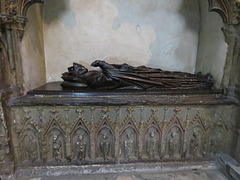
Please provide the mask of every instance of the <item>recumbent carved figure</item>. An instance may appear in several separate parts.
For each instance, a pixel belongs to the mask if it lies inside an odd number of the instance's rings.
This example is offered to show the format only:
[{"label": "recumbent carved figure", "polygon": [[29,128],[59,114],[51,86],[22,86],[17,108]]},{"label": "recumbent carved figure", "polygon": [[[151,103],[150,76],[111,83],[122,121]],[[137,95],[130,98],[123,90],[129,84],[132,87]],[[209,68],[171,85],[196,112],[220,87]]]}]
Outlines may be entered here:
[{"label": "recumbent carved figure", "polygon": [[195,74],[186,73],[180,72],[164,71],[160,69],[149,68],[145,66],[133,67],[127,64],[108,64],[107,62],[99,60],[95,60],[90,66],[96,67],[100,67],[102,69],[99,71],[94,70],[90,71],[81,64],[73,63],[73,66],[68,68],[68,72],[62,73],[62,78],[64,81],[60,84],[64,88],[69,88],[73,89],[80,88],[103,89],[108,89],[106,90],[115,89],[140,90],[155,89],[211,89],[213,85],[213,77],[209,74],[203,76],[201,73]]}]

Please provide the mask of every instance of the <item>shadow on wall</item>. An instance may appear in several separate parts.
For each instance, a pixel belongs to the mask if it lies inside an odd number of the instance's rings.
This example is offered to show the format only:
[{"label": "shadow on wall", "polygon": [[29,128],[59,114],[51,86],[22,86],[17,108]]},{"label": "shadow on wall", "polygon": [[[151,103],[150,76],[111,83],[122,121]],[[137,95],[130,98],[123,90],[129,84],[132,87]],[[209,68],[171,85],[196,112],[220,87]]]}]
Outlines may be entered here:
[{"label": "shadow on wall", "polygon": [[44,23],[48,25],[50,25],[50,23],[56,20],[58,20],[62,22],[66,28],[72,28],[76,26],[76,16],[74,12],[68,10],[71,9],[70,4],[71,0],[46,0],[44,4]]},{"label": "shadow on wall", "polygon": [[[178,13],[184,17],[184,31],[188,32],[182,35],[178,35],[181,37],[180,42],[177,49],[176,50],[176,55],[181,58],[178,59],[183,60],[186,58],[188,58],[184,61],[191,61],[195,62],[192,67],[186,67],[186,69],[193,68],[193,73],[195,72],[198,50],[199,37],[200,25],[200,7],[199,0],[183,0],[181,6]],[[196,48],[191,51],[189,51],[189,50],[191,46],[195,46]],[[190,41],[191,37],[192,39],[194,37],[194,41]],[[194,43],[192,44],[187,44],[189,43]],[[189,35],[192,34],[192,36]]]},{"label": "shadow on wall", "polygon": [[40,4],[35,4],[30,7],[27,13],[27,18],[29,23],[27,23],[26,27],[26,31],[25,36],[29,36],[29,38],[31,41],[32,49],[33,47],[34,51],[41,55],[44,51],[43,43],[42,38],[43,33],[42,30],[42,5]]},{"label": "shadow on wall", "polygon": [[[194,33],[198,33],[199,32],[200,20],[200,7],[199,0],[183,0],[182,4],[179,10],[180,14],[184,17],[186,26],[189,29]],[[196,11],[197,13],[197,14],[195,13]]]},{"label": "shadow on wall", "polygon": [[215,80],[215,87],[217,88],[221,88],[221,84],[224,72],[224,68],[226,59],[228,45],[226,44],[224,35],[221,29],[223,25],[223,23],[222,19],[220,15],[214,12],[208,12],[208,0],[200,0],[201,16],[201,24],[199,36],[199,44],[197,60],[196,68],[196,72],[200,71],[205,74],[210,72],[213,76]]},{"label": "shadow on wall", "polygon": [[29,23],[27,23],[26,28],[25,34],[21,43],[22,59],[23,63],[23,72],[25,91],[26,92],[31,89],[35,88],[46,83],[46,75],[45,64],[43,35],[42,20],[42,5],[38,4],[33,4],[29,9],[27,13],[27,16]]}]

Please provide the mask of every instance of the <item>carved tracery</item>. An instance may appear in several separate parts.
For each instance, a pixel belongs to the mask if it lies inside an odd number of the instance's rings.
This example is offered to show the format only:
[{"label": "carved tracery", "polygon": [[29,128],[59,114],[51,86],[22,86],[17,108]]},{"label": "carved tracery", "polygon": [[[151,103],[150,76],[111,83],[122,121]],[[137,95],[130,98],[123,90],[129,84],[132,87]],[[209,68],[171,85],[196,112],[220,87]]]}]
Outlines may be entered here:
[{"label": "carved tracery", "polygon": [[31,112],[29,110],[25,110],[25,116],[22,121],[22,128],[19,134],[19,138],[20,138],[22,143],[20,145],[22,148],[22,160],[26,159],[31,162],[35,162],[36,161],[40,158],[39,143],[39,132],[37,128],[37,126],[33,121],[32,117],[29,113]]},{"label": "carved tracery", "polygon": [[28,9],[32,4],[39,3],[44,3],[44,0],[3,0],[2,2],[2,6],[1,8],[3,13],[5,13],[11,15],[26,16],[26,13]]},{"label": "carved tracery", "polygon": [[200,113],[198,112],[190,122],[189,127],[188,135],[187,133],[188,139],[188,153],[187,155],[191,157],[197,157],[206,155],[208,147],[207,132],[207,128],[206,119],[205,122],[202,118]]},{"label": "carved tracery", "polygon": [[230,24],[239,24],[240,10],[240,1],[238,0],[209,0],[209,10],[212,11],[217,12],[222,18],[225,23]]}]

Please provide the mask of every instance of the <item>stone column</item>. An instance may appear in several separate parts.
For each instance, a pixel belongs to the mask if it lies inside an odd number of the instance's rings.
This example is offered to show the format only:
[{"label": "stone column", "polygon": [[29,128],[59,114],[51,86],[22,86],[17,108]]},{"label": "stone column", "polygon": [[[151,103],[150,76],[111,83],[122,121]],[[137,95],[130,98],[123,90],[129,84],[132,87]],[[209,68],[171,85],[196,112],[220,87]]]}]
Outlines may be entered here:
[{"label": "stone column", "polygon": [[[6,123],[6,121],[4,115],[2,104],[2,102],[0,102],[0,174],[10,174],[13,170],[13,163],[11,157],[11,155],[9,147],[8,130]],[[1,93],[0,95],[1,97]]]}]

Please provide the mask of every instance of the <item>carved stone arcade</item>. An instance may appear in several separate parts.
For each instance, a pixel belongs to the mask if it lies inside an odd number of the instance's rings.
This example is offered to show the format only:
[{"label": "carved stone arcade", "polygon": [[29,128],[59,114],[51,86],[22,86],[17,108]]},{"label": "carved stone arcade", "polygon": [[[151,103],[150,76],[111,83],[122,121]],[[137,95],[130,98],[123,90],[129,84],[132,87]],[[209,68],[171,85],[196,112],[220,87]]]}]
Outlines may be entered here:
[{"label": "carved stone arcade", "polygon": [[[234,111],[239,112],[239,108],[233,103],[222,103],[208,104],[194,103],[195,101],[188,103],[156,104],[152,105],[141,103],[141,106],[135,104],[130,106],[126,105],[114,105],[102,106],[98,104],[94,105],[84,105],[84,101],[76,105],[66,106],[64,104],[53,107],[47,103],[43,105],[19,105],[9,106],[9,99],[23,95],[22,57],[20,53],[20,43],[24,33],[24,29],[27,22],[26,13],[29,7],[35,3],[43,3],[43,0],[2,0],[0,4],[1,8],[0,19],[0,57],[1,61],[0,92],[0,173],[11,173],[13,169],[13,164],[27,166],[46,165],[108,163],[146,161],[155,161],[197,159],[204,159],[216,153],[221,152],[232,154],[240,161],[240,157],[237,153],[240,148],[240,141],[233,141],[240,138],[239,115]],[[223,31],[229,46],[226,61],[222,86],[225,94],[240,99],[240,72],[239,54],[240,30],[239,26],[240,16],[240,0],[209,0],[209,10],[219,13],[223,19],[224,23]],[[144,102],[149,102],[145,98]]]},{"label": "carved stone arcade", "polygon": [[[230,128],[234,123],[234,119],[228,117],[225,115],[233,112],[234,105],[223,105],[218,107],[200,106],[195,106],[190,108],[185,106],[178,107],[170,106],[166,107],[162,106],[114,106],[100,107],[84,106],[80,107],[74,106],[68,107],[67,116],[66,115],[66,106],[60,106],[54,107],[48,106],[34,107],[14,106],[12,109],[12,114],[15,121],[13,125],[13,136],[16,161],[18,165],[44,165],[42,164],[55,165],[105,163],[148,161],[162,161],[170,159],[174,160],[193,159],[204,159],[218,152],[230,153],[232,144],[231,140],[233,133]],[[23,142],[18,140],[23,138]],[[97,118],[101,115],[100,119]]]}]

